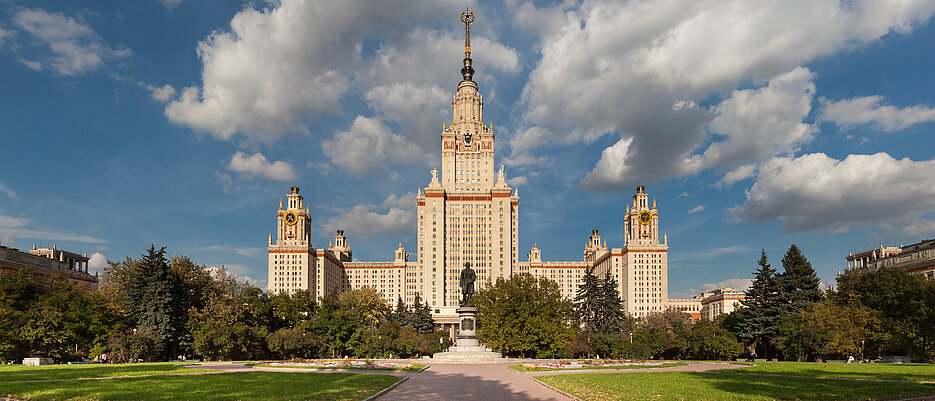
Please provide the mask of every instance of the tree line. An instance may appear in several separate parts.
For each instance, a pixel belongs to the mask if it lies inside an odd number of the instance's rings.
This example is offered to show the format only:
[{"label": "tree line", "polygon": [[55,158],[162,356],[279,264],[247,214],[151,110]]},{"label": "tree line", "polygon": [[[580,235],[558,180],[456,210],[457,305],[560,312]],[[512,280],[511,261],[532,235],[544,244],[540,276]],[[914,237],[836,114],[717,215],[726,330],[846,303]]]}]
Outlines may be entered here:
[{"label": "tree line", "polygon": [[99,291],[79,290],[64,281],[34,276],[28,269],[4,272],[0,277],[0,360],[18,360],[32,356],[52,357],[59,361],[91,359],[104,355],[114,362],[172,360],[181,357],[217,360],[278,359],[331,357],[416,357],[437,352],[446,344],[447,332],[436,330],[427,304],[418,299],[412,307],[399,300],[395,308],[389,308],[374,288],[366,287],[316,300],[304,289],[291,294],[273,294],[241,281],[223,269],[213,269],[182,256],[168,257],[164,249],[152,246],[137,259],[111,262],[102,275]]},{"label": "tree line", "polygon": [[[31,356],[49,356],[61,361],[77,360],[107,354],[112,361],[169,360],[182,356],[215,360],[278,359],[330,357],[413,357],[432,354],[449,345],[448,332],[436,330],[428,304],[419,299],[411,307],[399,299],[391,309],[372,286],[316,300],[306,291],[275,295],[240,281],[223,269],[213,269],[182,256],[167,257],[165,249],[151,247],[138,258],[111,263],[101,277],[100,291],[81,291],[63,281],[36,277],[27,270],[5,271],[0,277],[0,361]],[[771,267],[763,250],[750,287],[738,310],[711,321],[693,322],[688,315],[672,309],[637,319],[624,313],[616,281],[608,274],[598,278],[589,267],[573,301],[563,298],[555,281],[524,274],[498,279],[477,292],[473,300],[479,310],[477,334],[481,342],[507,356],[541,358],[593,357],[639,359],[731,359],[754,352],[758,357],[786,360],[842,359],[852,356],[869,359],[889,355],[907,355],[918,361],[931,361],[935,355],[935,281],[888,267],[871,272],[854,271],[838,276],[836,288],[822,290],[816,273],[799,248],[792,244],[782,259],[782,273]]]}]

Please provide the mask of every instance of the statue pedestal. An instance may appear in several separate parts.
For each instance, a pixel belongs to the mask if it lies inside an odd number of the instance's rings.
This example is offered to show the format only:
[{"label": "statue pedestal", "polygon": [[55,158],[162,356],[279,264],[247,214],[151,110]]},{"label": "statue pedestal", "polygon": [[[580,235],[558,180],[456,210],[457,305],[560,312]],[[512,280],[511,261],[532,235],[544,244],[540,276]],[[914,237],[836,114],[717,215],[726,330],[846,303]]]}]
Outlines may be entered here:
[{"label": "statue pedestal", "polygon": [[459,314],[459,327],[456,345],[450,346],[447,352],[441,352],[434,354],[433,361],[437,362],[460,363],[493,363],[502,361],[502,354],[490,351],[485,347],[480,346],[479,342],[476,336],[476,322],[477,308],[472,306],[462,306],[455,311]]}]

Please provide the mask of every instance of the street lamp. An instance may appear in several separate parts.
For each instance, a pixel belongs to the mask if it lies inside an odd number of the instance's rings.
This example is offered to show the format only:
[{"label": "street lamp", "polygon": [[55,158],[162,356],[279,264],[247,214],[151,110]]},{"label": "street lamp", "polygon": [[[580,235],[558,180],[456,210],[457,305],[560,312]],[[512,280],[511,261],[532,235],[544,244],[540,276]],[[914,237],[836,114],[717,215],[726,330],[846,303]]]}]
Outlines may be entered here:
[{"label": "street lamp", "polygon": [[629,334],[630,343],[632,346],[633,339],[632,341],[633,333],[631,332],[627,333]]},{"label": "street lamp", "polygon": [[861,361],[862,363],[865,359],[864,358],[864,350],[865,340],[861,340]]}]

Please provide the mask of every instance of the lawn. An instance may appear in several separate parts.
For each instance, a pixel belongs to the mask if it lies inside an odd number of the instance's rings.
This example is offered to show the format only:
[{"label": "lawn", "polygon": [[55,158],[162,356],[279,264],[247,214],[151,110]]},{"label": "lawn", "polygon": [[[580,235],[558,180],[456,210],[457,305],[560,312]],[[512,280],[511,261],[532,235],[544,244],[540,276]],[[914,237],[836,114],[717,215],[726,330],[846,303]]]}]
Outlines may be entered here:
[{"label": "lawn", "polygon": [[585,400],[890,400],[931,395],[935,394],[935,385],[908,383],[877,382],[802,378],[774,377],[696,372],[648,372],[644,373],[605,373],[573,374],[536,377],[541,381]]},{"label": "lawn", "polygon": [[663,363],[662,365],[652,366],[601,366],[572,368],[550,368],[546,367],[526,368],[521,364],[508,366],[509,368],[519,372],[531,372],[554,371],[594,370],[603,369],[647,369],[666,368],[687,365],[687,363],[681,362],[674,362],[670,363]]},{"label": "lawn", "polygon": [[816,377],[832,377],[923,381],[935,381],[935,364],[868,364],[819,363],[801,362],[755,362],[756,366],[739,369],[725,369],[719,371],[727,373],[750,374],[750,373]]},{"label": "lawn", "polygon": [[99,364],[65,365],[28,366],[18,365],[0,365],[0,384],[12,381],[62,379],[89,378],[133,376],[201,372],[208,371],[212,369],[189,369],[179,367],[180,363],[135,363],[133,364]]},{"label": "lawn", "polygon": [[402,379],[398,376],[346,373],[243,372],[180,376],[129,377],[117,379],[70,381],[66,380],[50,382],[0,382],[0,396],[9,396],[20,399],[37,400],[188,400],[346,400],[360,400],[368,397]]}]

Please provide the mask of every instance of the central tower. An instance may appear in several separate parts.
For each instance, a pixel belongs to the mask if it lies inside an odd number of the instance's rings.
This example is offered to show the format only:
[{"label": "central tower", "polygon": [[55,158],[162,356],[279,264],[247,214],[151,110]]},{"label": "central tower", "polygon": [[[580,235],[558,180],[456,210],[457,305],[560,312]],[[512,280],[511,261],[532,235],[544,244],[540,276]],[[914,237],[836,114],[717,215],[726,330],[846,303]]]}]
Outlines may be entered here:
[{"label": "central tower", "polygon": [[518,204],[519,199],[506,184],[502,166],[496,174],[494,154],[495,136],[491,125],[484,124],[483,115],[483,99],[473,78],[474,72],[471,58],[470,27],[475,15],[467,10],[460,15],[465,27],[465,55],[461,72],[462,77],[452,101],[452,121],[442,125],[441,139],[442,165],[440,178],[437,170],[433,170],[431,182],[417,198],[418,216],[418,257],[422,280],[407,291],[420,291],[432,307],[457,307],[459,303],[459,274],[465,262],[470,262],[477,275],[477,283],[480,288],[499,277],[510,278],[517,263]]}]

